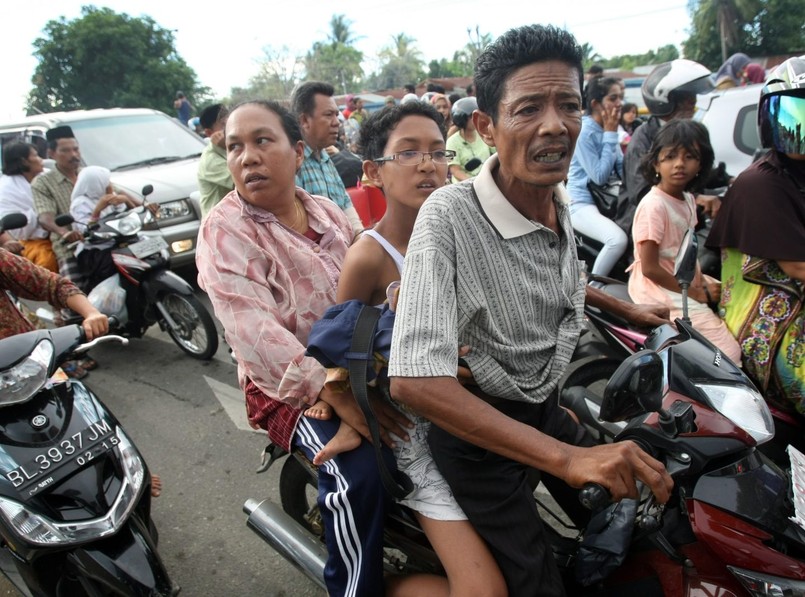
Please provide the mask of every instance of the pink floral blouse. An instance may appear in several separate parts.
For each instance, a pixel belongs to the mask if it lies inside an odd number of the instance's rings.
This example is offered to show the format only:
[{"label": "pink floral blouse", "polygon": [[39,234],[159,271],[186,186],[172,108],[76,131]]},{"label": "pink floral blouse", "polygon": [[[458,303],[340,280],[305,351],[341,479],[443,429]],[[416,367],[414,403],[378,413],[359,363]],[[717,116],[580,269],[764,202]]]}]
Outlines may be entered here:
[{"label": "pink floral blouse", "polygon": [[315,402],[325,381],[326,371],[316,360],[304,355],[310,328],[335,301],[339,274],[352,234],[350,224],[339,207],[328,199],[311,195],[297,187],[296,194],[306,208],[310,228],[323,236],[317,243],[281,224],[274,215],[242,200],[236,191],[229,193],[210,213],[203,223],[199,235],[196,259],[199,283],[211,300],[216,315],[224,327],[226,339],[238,362],[239,384],[244,391],[253,384],[260,392],[246,391],[247,409],[250,422],[270,431],[278,426],[271,419],[279,416],[283,421],[280,437],[271,434],[274,441],[288,447],[298,415],[290,416],[287,409],[278,409],[273,399],[297,409]]}]

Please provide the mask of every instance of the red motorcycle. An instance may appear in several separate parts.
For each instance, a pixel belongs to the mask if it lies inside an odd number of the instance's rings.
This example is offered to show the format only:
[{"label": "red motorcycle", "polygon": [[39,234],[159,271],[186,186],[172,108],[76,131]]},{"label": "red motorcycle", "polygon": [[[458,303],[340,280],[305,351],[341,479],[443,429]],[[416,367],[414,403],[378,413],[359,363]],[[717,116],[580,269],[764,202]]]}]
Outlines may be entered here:
[{"label": "red motorcycle", "polygon": [[[805,491],[796,466],[784,471],[757,449],[775,436],[774,420],[766,402],[742,370],[730,361],[683,317],[672,325],[661,326],[646,337],[643,350],[626,358],[612,375],[601,395],[584,386],[565,386],[560,401],[577,415],[582,424],[602,441],[632,441],[665,464],[676,484],[671,500],[664,506],[657,505],[649,495],[641,502],[626,562],[604,581],[609,587],[645,581],[650,595],[805,595]],[[695,270],[696,244],[690,234],[677,261],[677,276],[685,296]],[[594,508],[603,506],[609,499],[602,487],[590,486],[581,491],[584,502]],[[794,465],[801,454],[789,448]]]},{"label": "red motorcycle", "polygon": [[[774,424],[766,403],[740,369],[683,320],[658,328],[645,339],[645,349],[622,360],[601,394],[583,386],[564,387],[561,400],[600,441],[632,441],[664,464],[676,483],[670,502],[661,506],[646,489],[639,500],[612,505],[605,489],[590,484],[580,492],[581,502],[596,513],[585,530],[552,522],[563,518],[560,506],[545,504],[541,496],[535,498],[548,513],[545,527],[570,596],[617,596],[805,596],[805,480],[792,481],[791,472],[780,468],[756,448],[774,437]],[[268,501],[248,500],[244,506],[249,527],[310,578],[323,587],[324,550],[321,519],[309,489],[316,486],[316,468],[295,452],[284,464],[280,478],[281,508]],[[388,570],[398,573],[439,572],[439,562],[413,516],[403,507],[389,513],[385,536]],[[271,445],[264,469],[284,454]],[[682,281],[694,270],[680,267]]]}]

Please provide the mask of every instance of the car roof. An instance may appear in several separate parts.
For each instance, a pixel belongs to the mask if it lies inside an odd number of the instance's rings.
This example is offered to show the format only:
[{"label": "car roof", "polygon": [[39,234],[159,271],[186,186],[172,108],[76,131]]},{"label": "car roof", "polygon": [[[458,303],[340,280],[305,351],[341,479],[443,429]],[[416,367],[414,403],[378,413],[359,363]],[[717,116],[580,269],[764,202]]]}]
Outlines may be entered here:
[{"label": "car roof", "polygon": [[0,123],[0,129],[4,129],[31,126],[44,126],[48,128],[58,125],[85,120],[147,114],[165,114],[157,110],[144,108],[112,108],[110,109],[101,109],[66,111],[32,115],[10,122]]}]

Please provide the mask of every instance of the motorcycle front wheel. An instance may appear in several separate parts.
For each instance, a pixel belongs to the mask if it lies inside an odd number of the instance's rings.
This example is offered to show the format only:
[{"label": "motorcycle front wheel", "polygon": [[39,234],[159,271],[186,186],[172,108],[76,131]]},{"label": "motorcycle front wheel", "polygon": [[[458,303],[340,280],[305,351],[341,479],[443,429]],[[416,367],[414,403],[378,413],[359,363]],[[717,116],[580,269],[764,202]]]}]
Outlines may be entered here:
[{"label": "motorcycle front wheel", "polygon": [[171,291],[162,298],[162,304],[176,324],[175,328],[167,324],[167,331],[175,343],[188,355],[199,360],[210,360],[218,349],[218,333],[213,318],[197,298],[191,295],[185,296]]}]

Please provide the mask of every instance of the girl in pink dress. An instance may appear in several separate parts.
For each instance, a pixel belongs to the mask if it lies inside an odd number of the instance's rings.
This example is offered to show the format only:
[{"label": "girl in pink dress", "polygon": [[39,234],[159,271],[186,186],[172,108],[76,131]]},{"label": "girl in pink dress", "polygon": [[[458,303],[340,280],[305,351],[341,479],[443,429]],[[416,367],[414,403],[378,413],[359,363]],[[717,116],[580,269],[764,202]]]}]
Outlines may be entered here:
[{"label": "girl in pink dress", "polygon": [[[661,303],[669,307],[672,320],[682,315],[682,299],[680,287],[674,276],[674,263],[684,235],[688,229],[695,227],[697,220],[695,199],[692,192],[702,184],[714,161],[714,155],[706,128],[698,122],[682,119],[669,121],[658,133],[643,163],[644,175],[656,183],[638,205],[633,222],[634,263],[630,269],[629,294],[635,303]],[[703,274],[698,265],[695,277],[688,290],[689,316],[695,328],[706,337],[737,365],[741,363],[739,346],[725,325],[712,309],[720,297],[721,282]]]}]

